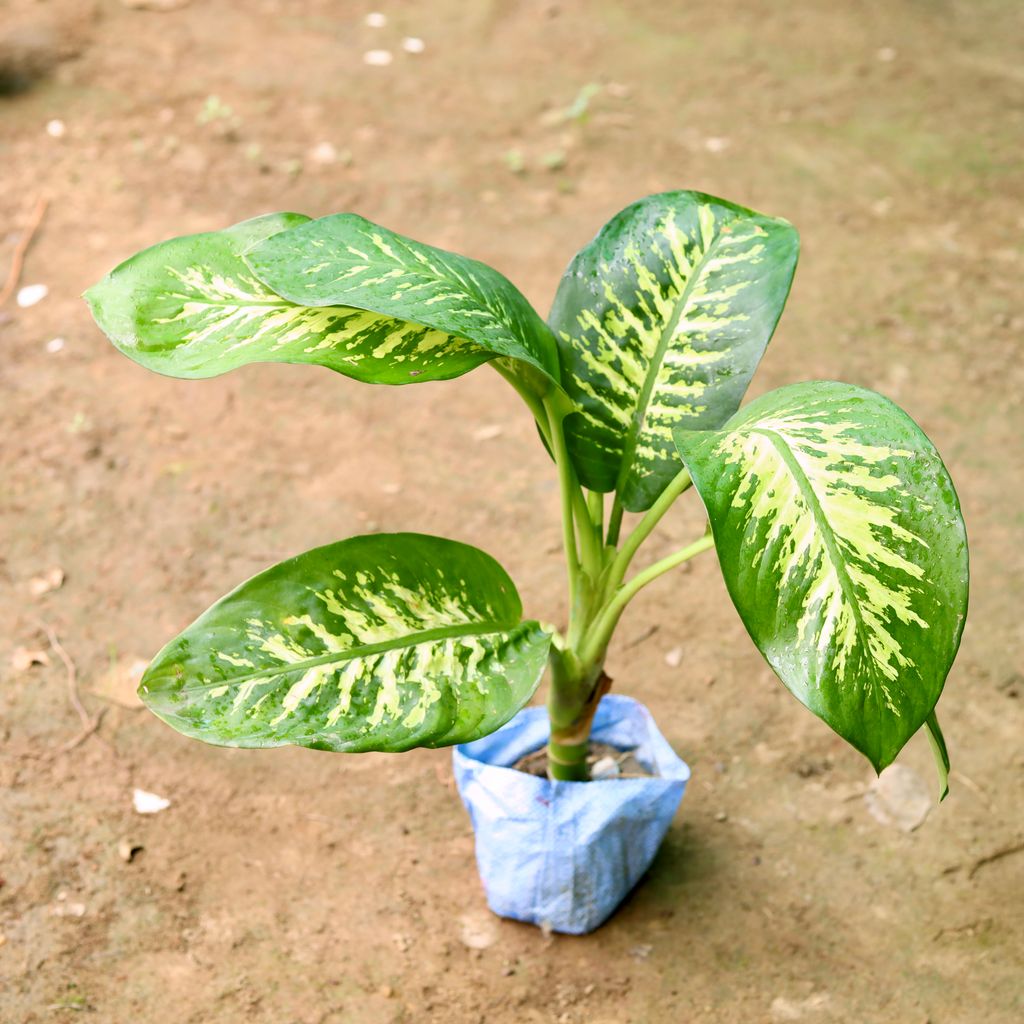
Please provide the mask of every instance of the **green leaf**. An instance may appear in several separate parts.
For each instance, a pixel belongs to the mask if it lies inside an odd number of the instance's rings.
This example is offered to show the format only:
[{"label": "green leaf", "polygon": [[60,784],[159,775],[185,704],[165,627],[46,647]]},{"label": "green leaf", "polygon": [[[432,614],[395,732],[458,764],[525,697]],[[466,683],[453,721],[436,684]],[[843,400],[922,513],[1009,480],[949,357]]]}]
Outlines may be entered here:
[{"label": "green leaf", "polygon": [[220,600],[159,653],[143,677],[138,693],[152,711],[178,731],[213,744],[246,747],[294,745],[337,751],[398,751],[417,746],[435,747],[467,741],[488,734],[509,720],[531,698],[544,672],[550,637],[536,622],[521,622],[521,603],[512,581],[494,559],[469,545],[417,534],[367,535],[316,549],[267,569]]},{"label": "green leaf", "polygon": [[948,778],[950,770],[950,761],[944,738],[934,710],[926,719],[926,725],[931,748],[934,756],[937,772],[939,776],[940,790],[939,801],[942,802],[949,794]]},{"label": "green leaf", "polygon": [[624,508],[634,512],[648,509],[679,470],[671,433],[675,426],[698,430],[718,428],[735,412],[780,317],[791,284],[798,253],[798,234],[788,223],[700,193],[681,191],[650,196],[620,211],[571,262],[557,292],[549,322],[558,340],[563,364],[563,385],[582,410],[566,422],[568,446],[582,484],[595,491],[617,491]]},{"label": "green leaf", "polygon": [[905,412],[874,392],[835,382],[810,382],[782,388],[755,400],[718,432],[676,431],[677,446],[707,509],[727,588],[752,638],[789,691],[882,770],[932,713],[958,648],[968,606],[968,556],[965,530],[953,484],[935,448]]},{"label": "green leaf", "polygon": [[248,253],[246,259],[259,279],[273,291],[296,303],[316,307],[347,305],[428,327],[433,333],[418,344],[401,348],[406,372],[422,371],[447,354],[437,337],[448,336],[464,358],[471,353],[481,362],[497,354],[521,361],[555,384],[559,379],[557,346],[547,326],[515,286],[497,271],[481,262],[414,241],[353,214],[337,214],[317,220],[266,240]]},{"label": "green leaf", "polygon": [[[259,280],[243,257],[270,238],[287,236],[310,219],[296,214],[272,214],[221,231],[176,238],[144,250],[115,269],[85,294],[97,323],[121,351],[147,368],[178,378],[208,378],[253,362],[285,362],[321,365],[361,381],[394,385],[448,379],[465,373],[492,358],[494,353],[467,337],[428,324],[347,304],[296,304]],[[554,352],[554,340],[545,338]]]}]

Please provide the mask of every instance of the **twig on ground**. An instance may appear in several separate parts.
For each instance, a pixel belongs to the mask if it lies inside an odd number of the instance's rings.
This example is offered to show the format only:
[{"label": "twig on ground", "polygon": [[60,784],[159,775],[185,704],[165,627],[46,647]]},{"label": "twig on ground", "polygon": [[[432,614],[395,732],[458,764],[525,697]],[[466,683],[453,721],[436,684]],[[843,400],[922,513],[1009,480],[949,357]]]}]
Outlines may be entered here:
[{"label": "twig on ground", "polygon": [[950,778],[955,782],[962,783],[976,795],[979,801],[987,810],[991,811],[993,807],[987,798],[983,789],[975,782],[970,778],[959,771],[954,769],[950,773]]},{"label": "twig on ground", "polygon": [[994,851],[975,860],[968,872],[968,879],[972,879],[981,868],[1003,858],[1017,853],[1024,852],[1024,839],[999,848]]},{"label": "twig on ground", "polygon": [[642,643],[659,631],[659,626],[656,624],[651,626],[638,636],[623,645],[622,650],[628,650],[640,645]]},{"label": "twig on ground", "polygon": [[16,289],[19,281],[26,253],[43,219],[49,202],[46,197],[40,196],[37,200],[29,223],[15,247],[8,275],[5,283],[0,291],[0,306],[4,305]]},{"label": "twig on ground", "polygon": [[74,749],[97,731],[107,708],[102,709],[92,717],[82,703],[78,686],[77,670],[71,658],[60,642],[55,631],[42,620],[33,619],[38,628],[45,634],[53,651],[60,659],[65,667],[67,678],[67,691],[69,703],[80,719],[81,728],[78,734],[53,752],[54,757]]}]

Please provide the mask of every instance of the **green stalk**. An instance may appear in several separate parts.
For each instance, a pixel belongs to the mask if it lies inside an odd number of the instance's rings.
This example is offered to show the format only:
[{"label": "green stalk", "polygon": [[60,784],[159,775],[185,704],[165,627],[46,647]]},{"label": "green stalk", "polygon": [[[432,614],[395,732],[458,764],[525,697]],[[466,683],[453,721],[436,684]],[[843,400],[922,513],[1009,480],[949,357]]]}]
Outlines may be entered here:
[{"label": "green stalk", "polygon": [[588,501],[579,484],[568,453],[563,426],[564,417],[574,409],[564,394],[554,387],[542,398],[496,360],[491,365],[511,384],[527,405],[556,464],[560,488],[563,544],[567,567],[569,594],[569,619],[565,644],[552,645],[549,660],[551,681],[547,703],[551,730],[548,751],[551,778],[572,781],[585,781],[588,775],[586,760],[591,722],[601,697],[611,682],[602,673],[603,655],[585,664],[575,653],[590,620],[592,608],[598,603],[600,578],[605,568],[605,551],[601,540],[603,497]]},{"label": "green stalk", "polygon": [[580,586],[580,562],[577,544],[573,503],[573,487],[577,488],[565,441],[562,419],[550,398],[546,396],[544,400],[549,432],[548,437],[558,472],[560,488],[563,543],[568,572],[569,586],[569,609],[570,623],[577,612]]},{"label": "green stalk", "polygon": [[529,408],[546,442],[550,445],[547,408],[539,396],[527,387],[517,376],[506,369],[501,360],[494,360],[489,363],[517,392]]},{"label": "green stalk", "polygon": [[559,395],[554,393],[544,398],[550,446],[558,469],[562,506],[563,540],[569,576],[570,596],[569,618],[565,648],[551,653],[551,675],[548,706],[551,733],[548,748],[549,772],[552,778],[569,781],[585,781],[588,773],[586,760],[591,722],[601,697],[607,688],[602,670],[603,653],[588,660],[579,659],[577,652],[598,600],[598,581],[604,565],[604,553],[600,541],[599,524],[595,528],[593,503],[588,503],[577,480],[567,449],[563,427],[566,411]]},{"label": "green stalk", "polygon": [[[501,360],[495,360],[489,364],[515,389],[532,413],[543,439],[558,463],[558,456],[555,450],[555,434],[560,435],[564,446],[564,435],[560,424],[572,407],[566,407],[567,399],[554,388],[542,399],[527,387],[519,378],[504,367]],[[600,527],[595,531],[591,523],[589,506],[575,477],[570,461],[567,457],[563,460],[573,478],[574,486],[569,487],[574,515],[579,528],[582,563],[596,578],[603,564],[600,537]]]},{"label": "green stalk", "polygon": [[591,524],[598,537],[603,536],[604,495],[599,492],[593,491],[588,491],[587,496],[587,505],[590,516]]},{"label": "green stalk", "polygon": [[587,633],[587,641],[579,653],[582,661],[601,656],[608,644],[619,618],[627,605],[645,585],[677,566],[714,546],[714,538],[709,533],[693,543],[654,563],[621,586],[599,614],[593,626]]},{"label": "green stalk", "polygon": [[621,503],[617,492],[614,497],[610,515],[606,541],[607,546],[612,547],[617,547],[624,510]]},{"label": "green stalk", "polygon": [[613,593],[623,580],[631,562],[637,551],[678,497],[693,485],[688,470],[683,469],[668,485],[628,537],[614,559],[606,581],[605,589],[607,593]]},{"label": "green stalk", "polygon": [[548,745],[548,770],[551,778],[561,781],[587,781],[589,773],[586,760],[589,747],[589,736],[593,718],[601,699],[610,687],[611,680],[605,675],[600,665],[584,665],[571,650],[555,653],[551,660],[551,684],[548,700],[548,710],[551,730]]}]

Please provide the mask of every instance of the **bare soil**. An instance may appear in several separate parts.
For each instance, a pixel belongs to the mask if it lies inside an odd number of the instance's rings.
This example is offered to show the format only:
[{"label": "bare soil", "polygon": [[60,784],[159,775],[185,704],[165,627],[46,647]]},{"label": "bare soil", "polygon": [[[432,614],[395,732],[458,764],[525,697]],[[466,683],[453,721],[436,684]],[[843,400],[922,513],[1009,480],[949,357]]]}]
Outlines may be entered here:
[{"label": "bare soil", "polygon": [[[606,764],[610,770],[605,770],[601,777],[612,780],[619,778],[655,777],[655,773],[643,765],[631,750],[621,750],[609,744],[591,741],[588,746],[587,764],[591,773],[597,764]],[[542,778],[548,777],[548,753],[546,745],[523,756],[512,766],[516,770]]]},{"label": "bare soil", "polygon": [[[0,278],[38,194],[51,201],[20,281],[50,288],[38,305],[0,309],[0,1021],[12,1022],[549,1024],[752,1024],[794,1021],[1003,1024],[1024,1020],[1022,487],[1024,206],[1024,6],[1010,0],[839,0],[826,4],[598,2],[255,0],[194,0],[164,14],[112,0],[7,0],[0,29],[19,86],[0,99]],[[393,389],[365,387],[311,367],[258,366],[201,384],[158,378],[118,355],[92,324],[79,293],[121,259],[154,241],[275,210],[358,211],[410,235],[493,262],[545,312],[564,264],[606,218],[640,194],[695,187],[792,219],[803,233],[795,291],[752,393],[802,378],[840,378],[878,389],[905,405],[943,451],[964,503],[974,560],[971,618],[940,708],[954,763],[951,796],[912,833],[881,823],[864,800],[871,769],[782,690],[745,636],[711,555],[649,588],[626,616],[608,668],[619,689],[643,700],[694,772],[677,820],[646,879],[609,923],[589,938],[553,937],[488,915],[474,869],[472,836],[443,751],[346,757],[301,750],[227,751],[184,740],[131,703],[131,671],[224,591],[271,562],[360,531],[410,529],[453,536],[495,553],[513,574],[532,613],[556,623],[565,613],[555,481],[527,416],[501,378],[485,369],[452,383]],[[106,710],[97,732],[69,749],[82,724],[40,622],[54,630],[76,667],[86,715]],[[659,557],[701,531],[700,507],[685,501],[645,556]],[[918,738],[902,762],[934,788],[927,744]],[[146,817],[132,810],[135,787],[170,798],[168,809]],[[563,115],[588,82],[601,85],[582,122]],[[364,64],[370,49],[392,50],[390,66]],[[57,588],[32,581],[58,566],[65,577]],[[384,29],[363,24],[374,6],[390,17]],[[423,54],[402,51],[403,36],[423,38]],[[49,662],[18,668],[36,650]]]}]

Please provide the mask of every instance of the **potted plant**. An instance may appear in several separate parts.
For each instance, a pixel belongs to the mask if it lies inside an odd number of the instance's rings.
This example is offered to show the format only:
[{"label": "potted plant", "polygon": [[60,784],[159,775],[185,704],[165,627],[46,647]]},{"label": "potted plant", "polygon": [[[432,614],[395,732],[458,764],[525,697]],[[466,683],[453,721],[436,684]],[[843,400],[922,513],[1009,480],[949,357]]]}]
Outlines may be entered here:
[{"label": "potted plant", "polygon": [[[205,378],[258,361],[313,363],[370,383],[398,385],[446,380],[488,363],[522,396],[558,472],[570,611],[564,631],[524,618],[515,586],[495,560],[467,544],[417,534],[363,535],[304,553],[260,573],[217,602],[157,655],[140,683],[142,701],[175,730],[210,743],[246,747],[293,745],[347,752],[455,745],[456,778],[477,830],[478,859],[492,909],[564,931],[589,931],[608,915],[648,866],[678,805],[688,774],[640,704],[610,696],[605,655],[622,612],[644,585],[700,553],[715,548],[729,593],[754,643],[791,693],[882,771],[922,726],[933,742],[945,792],[948,758],[934,710],[959,644],[967,605],[967,546],[957,496],[936,450],[907,414],[876,393],[843,383],[816,381],[782,387],[738,408],[785,304],[797,260],[798,238],[791,224],[700,193],[681,191],[649,196],[621,211],[571,260],[546,324],[509,280],[482,263],[413,241],[350,213],[320,218],[274,213],[220,231],[173,239],[136,254],[86,293],[96,321],[120,350],[149,369],[180,378]],[[709,530],[675,553],[631,575],[633,557],[675,500],[692,487],[705,505]],[[633,752],[635,771],[588,782],[592,740]],[[547,668],[550,675],[546,709],[525,709]],[[513,766],[547,743],[540,775]]]}]

